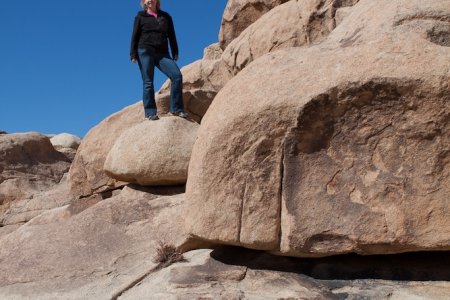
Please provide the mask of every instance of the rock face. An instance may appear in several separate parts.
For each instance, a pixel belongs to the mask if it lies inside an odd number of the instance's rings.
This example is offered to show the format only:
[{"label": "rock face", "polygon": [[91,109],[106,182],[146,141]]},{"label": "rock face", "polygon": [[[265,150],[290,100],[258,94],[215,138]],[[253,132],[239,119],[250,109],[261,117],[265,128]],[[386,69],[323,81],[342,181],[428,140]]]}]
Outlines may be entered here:
[{"label": "rock face", "polygon": [[45,215],[40,216],[1,239],[0,258],[2,269],[0,276],[0,299],[112,299],[114,294],[118,294],[134,281],[156,266],[152,261],[159,240],[163,240],[169,244],[177,244],[183,242],[182,224],[178,221],[182,219],[182,212],[179,208],[183,200],[183,195],[163,196],[152,194],[152,191],[141,191],[127,187],[119,195],[102,201],[80,212],[72,205],[50,211]]},{"label": "rock face", "polygon": [[70,194],[66,178],[68,176],[64,176],[59,183],[49,187],[49,190],[38,190],[34,192],[32,196],[18,199],[9,203],[8,207],[0,218],[0,223],[5,227],[25,224],[27,222],[39,215],[49,210],[67,205],[73,200]]},{"label": "rock face", "polygon": [[105,162],[104,169],[107,175],[121,181],[136,183],[143,185],[164,185],[185,184],[187,179],[187,173],[189,161],[199,125],[178,117],[164,117],[157,121],[153,122],[145,121],[131,128],[123,133],[117,140],[108,155]]},{"label": "rock face", "polygon": [[283,50],[260,57],[231,80],[217,96],[203,120],[191,158],[187,188],[188,227],[193,237],[214,242],[237,245],[295,256],[323,256],[353,252],[368,254],[450,249],[450,224],[448,203],[450,192],[449,155],[450,139],[450,98],[449,81],[450,53],[440,29],[448,23],[450,12],[446,1],[365,1],[359,2],[324,42],[306,49]]},{"label": "rock face", "polygon": [[289,0],[229,0],[226,7],[222,18],[222,22],[219,35],[219,41],[221,49],[225,49],[232,40],[239,36],[240,33],[253,23],[265,13],[276,6],[288,1]]},{"label": "rock face", "polygon": [[204,54],[203,59],[206,60],[215,60],[220,59],[223,53],[223,51],[220,47],[219,43],[214,43],[216,44],[213,44],[204,49]]},{"label": "rock face", "polygon": [[[36,201],[36,197],[41,193],[54,187],[62,180],[64,174],[68,171],[70,164],[69,160],[65,156],[54,149],[48,137],[39,133],[20,133],[16,134],[0,135],[0,222],[4,225],[10,225],[25,222],[28,218],[14,222],[7,222],[4,218],[14,218],[15,214],[30,210],[25,208],[31,200],[35,203],[32,209],[36,215],[39,211],[57,206],[59,204],[43,201]],[[18,205],[21,209],[17,210]]]},{"label": "rock face", "polygon": [[[450,111],[450,97],[446,86],[439,88],[433,85],[418,85],[413,81],[395,81],[391,77],[388,81],[372,82],[362,85],[343,86],[313,99],[303,111],[303,117],[285,140],[284,154],[283,195],[282,232],[281,251],[287,253],[332,254],[350,252],[360,252],[366,254],[426,250],[448,250],[450,238],[447,201],[450,194],[447,153],[450,145],[448,116]],[[315,217],[318,209],[327,221]],[[337,91],[336,98],[330,95]],[[426,104],[419,103],[426,98]]]},{"label": "rock face", "polygon": [[[347,3],[337,0],[293,0],[278,6],[274,8],[248,27],[237,37],[230,43],[224,51],[223,59],[234,76],[251,62],[264,54],[285,48],[307,46],[323,41],[336,26],[336,11],[345,5],[350,5],[354,3]],[[345,18],[341,15],[341,19]]]},{"label": "rock face", "polygon": [[126,130],[144,120],[143,104],[140,102],[133,105],[129,106],[107,118],[94,128],[90,130],[82,142],[79,148],[69,171],[69,181],[72,194],[76,197],[93,195],[92,194],[109,190],[124,185],[124,183],[119,182],[109,177],[104,173],[103,168],[107,155],[118,137]]}]

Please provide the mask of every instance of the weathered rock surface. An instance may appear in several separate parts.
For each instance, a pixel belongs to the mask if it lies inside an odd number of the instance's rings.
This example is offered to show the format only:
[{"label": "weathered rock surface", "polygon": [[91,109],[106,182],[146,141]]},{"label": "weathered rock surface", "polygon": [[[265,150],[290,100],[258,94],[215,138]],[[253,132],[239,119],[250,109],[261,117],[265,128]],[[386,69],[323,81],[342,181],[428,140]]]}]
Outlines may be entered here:
[{"label": "weathered rock surface", "polygon": [[[219,249],[213,250],[197,250],[185,254],[186,262],[178,263],[167,268],[153,273],[118,298],[122,300],[161,299],[328,299],[440,299],[447,299],[450,288],[450,283],[439,281],[422,281],[426,278],[441,279],[448,275],[449,269],[437,276],[435,272],[439,265],[437,260],[433,262],[428,258],[418,257],[420,261],[396,257],[396,271],[401,270],[402,275],[398,276],[389,259],[371,258],[364,259],[353,257],[351,262],[346,258],[339,258],[332,260],[304,260],[270,256],[238,249]],[[419,266],[424,259],[432,267]],[[408,264],[406,268],[399,266],[403,261]],[[393,277],[402,281],[392,281]],[[360,265],[354,264],[355,259]]]},{"label": "weathered rock surface", "polygon": [[[448,171],[450,139],[449,115],[450,111],[450,100],[448,86],[423,85],[413,81],[397,82],[391,78],[387,81],[341,87],[315,98],[303,111],[303,117],[285,141],[283,185],[282,232],[281,251],[288,253],[334,254],[354,251],[368,254],[426,250],[448,250],[450,246],[450,226],[448,202],[450,193],[450,177]],[[327,221],[315,218],[318,208],[323,216],[327,216]],[[330,95],[337,91],[336,98]]]},{"label": "weathered rock surface", "polygon": [[[308,46],[319,42],[325,39],[336,26],[335,14],[337,10],[343,6],[353,4],[335,0],[293,0],[274,8],[248,27],[236,38],[231,42],[225,50],[222,58],[229,68],[234,76],[235,75],[254,60],[263,55],[283,48]],[[341,23],[344,17],[343,14],[339,14]]]},{"label": "weathered rock surface", "polygon": [[[33,199],[43,192],[53,188],[62,180],[63,176],[68,170],[71,162],[65,156],[54,149],[48,137],[39,133],[31,133],[23,133],[0,135],[0,223],[4,225],[5,219],[7,213],[10,217],[14,217],[15,213],[20,213],[14,209],[32,200],[35,204],[31,210],[44,210],[53,206],[46,201],[36,201]],[[5,225],[10,225],[15,224],[7,221]]]},{"label": "weathered rock surface", "polygon": [[130,106],[108,117],[95,127],[91,129],[83,140],[79,148],[69,171],[69,181],[72,194],[76,197],[93,195],[92,194],[109,190],[125,185],[109,177],[104,173],[103,168],[107,155],[118,137],[126,130],[144,120],[144,115],[142,101]]},{"label": "weathered rock surface", "polygon": [[56,150],[63,154],[72,162],[74,159],[76,155],[77,152],[78,151],[71,148],[60,148]]},{"label": "weathered rock surface", "polygon": [[203,59],[206,60],[215,60],[220,59],[223,53],[223,51],[220,47],[219,43],[215,43],[209,46],[204,49],[204,54]]},{"label": "weathered rock surface", "polygon": [[62,180],[57,184],[48,189],[48,190],[36,192],[32,197],[28,198],[18,199],[10,203],[8,209],[4,211],[3,215],[0,218],[0,222],[3,226],[18,225],[24,224],[39,215],[49,210],[67,205],[72,201],[66,177],[65,175]]},{"label": "weathered rock surface", "polygon": [[170,244],[178,244],[184,241],[181,221],[183,212],[180,208],[184,195],[162,196],[154,195],[152,190],[141,191],[126,186],[120,195],[99,202],[81,211],[74,204],[53,210],[41,215],[1,239],[0,256],[0,299],[109,299],[124,290],[134,281],[145,274],[155,266],[152,260],[156,250],[156,245],[159,240],[164,240]]},{"label": "weathered rock surface", "polygon": [[240,33],[264,14],[276,6],[288,1],[289,0],[229,0],[226,7],[222,18],[222,22],[219,35],[219,41],[221,49],[225,49],[232,40],[239,36]]},{"label": "weathered rock surface", "polygon": [[125,131],[116,141],[108,155],[105,162],[104,169],[107,175],[117,180],[144,185],[170,185],[185,184],[187,179],[187,172],[193,145],[197,134],[198,124],[178,117],[165,117],[153,122],[145,121]]},{"label": "weathered rock surface", "polygon": [[[225,63],[219,59],[209,59],[205,58],[197,61],[181,69],[183,76],[183,98],[185,111],[188,112],[190,119],[200,122],[216,95],[220,90],[232,77]],[[164,114],[169,111],[170,97],[170,81],[166,81],[156,95],[157,108],[160,113]],[[220,51],[213,50],[216,54],[206,53],[206,57],[210,57],[215,58]]]},{"label": "weathered rock surface", "polygon": [[449,82],[450,52],[441,29],[450,19],[448,1],[374,1],[362,0],[323,43],[304,49],[281,50],[257,59],[231,80],[217,96],[203,119],[191,158],[187,188],[188,227],[192,235],[203,240],[277,252],[293,256],[322,256],[353,252],[368,254],[429,250],[450,250],[450,225],[448,201],[450,193],[449,154],[450,140],[450,92]]}]

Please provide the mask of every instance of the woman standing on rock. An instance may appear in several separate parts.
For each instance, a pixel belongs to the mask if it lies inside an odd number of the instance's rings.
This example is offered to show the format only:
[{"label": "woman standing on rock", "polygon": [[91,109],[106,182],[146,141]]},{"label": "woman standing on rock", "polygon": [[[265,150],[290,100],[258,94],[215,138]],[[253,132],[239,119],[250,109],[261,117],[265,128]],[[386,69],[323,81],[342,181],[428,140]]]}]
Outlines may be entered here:
[{"label": "woman standing on rock", "polygon": [[[141,5],[144,11],[140,11],[135,18],[131,42],[130,58],[133,63],[138,63],[141,72],[143,83],[143,100],[145,113],[145,117],[150,120],[158,120],[154,89],[154,68],[156,67],[166,75],[171,81],[170,114],[184,118],[188,117],[183,108],[182,89],[182,75],[175,61],[178,59],[178,49],[173,22],[171,16],[166,12],[160,10],[160,0],[141,0]],[[171,47],[172,58],[170,57],[168,46],[169,42]]]}]

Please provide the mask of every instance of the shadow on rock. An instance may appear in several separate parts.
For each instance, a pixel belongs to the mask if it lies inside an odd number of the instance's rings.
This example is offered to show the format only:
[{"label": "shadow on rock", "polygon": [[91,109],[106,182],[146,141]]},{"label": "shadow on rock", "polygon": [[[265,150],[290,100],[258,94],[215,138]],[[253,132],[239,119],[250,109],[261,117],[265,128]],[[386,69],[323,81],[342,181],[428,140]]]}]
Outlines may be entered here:
[{"label": "shadow on rock", "polygon": [[362,256],[354,254],[343,255],[323,258],[297,258],[276,256],[263,252],[236,247],[226,246],[215,249],[211,254],[211,257],[227,265],[236,265],[245,266],[251,269],[279,271],[306,275],[318,280],[342,280],[375,279],[402,281],[446,281],[450,280],[450,252],[425,252],[390,255]]},{"label": "shadow on rock", "polygon": [[142,186],[135,184],[130,184],[129,187],[131,188],[139,191],[148,193],[161,196],[170,196],[185,193],[185,185],[167,186]]}]

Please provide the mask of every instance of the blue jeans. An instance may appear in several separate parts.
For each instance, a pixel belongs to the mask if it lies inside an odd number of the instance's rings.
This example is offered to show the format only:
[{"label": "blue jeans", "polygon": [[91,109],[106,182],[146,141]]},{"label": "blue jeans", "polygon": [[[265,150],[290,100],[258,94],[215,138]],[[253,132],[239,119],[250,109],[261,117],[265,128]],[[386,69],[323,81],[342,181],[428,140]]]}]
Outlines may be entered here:
[{"label": "blue jeans", "polygon": [[154,89],[154,68],[156,67],[168,77],[171,81],[170,112],[180,112],[184,111],[183,107],[182,90],[183,83],[182,79],[182,75],[175,61],[170,58],[168,54],[164,55],[153,55],[147,50],[139,47],[138,52],[138,62],[143,82],[143,99],[145,115],[146,117],[156,115],[157,111]]}]

